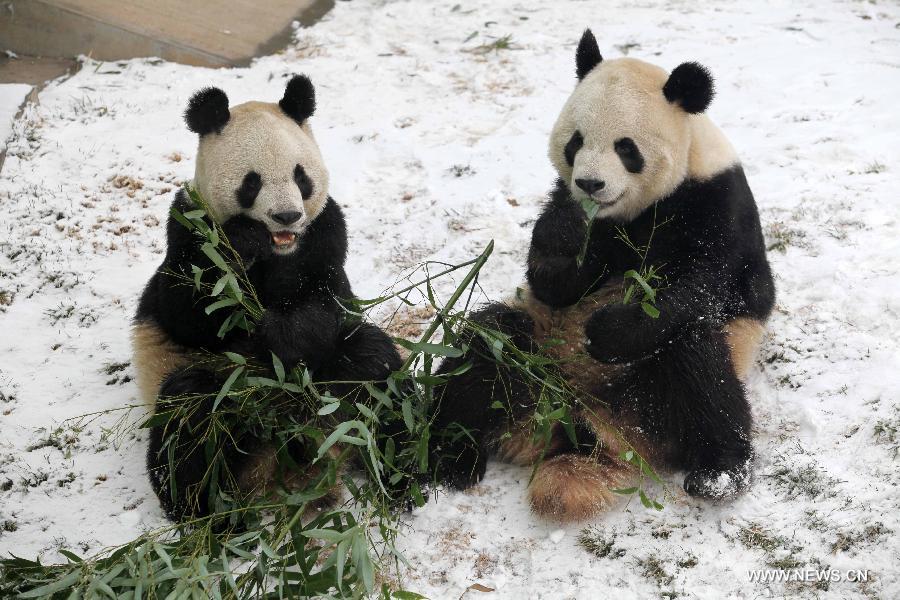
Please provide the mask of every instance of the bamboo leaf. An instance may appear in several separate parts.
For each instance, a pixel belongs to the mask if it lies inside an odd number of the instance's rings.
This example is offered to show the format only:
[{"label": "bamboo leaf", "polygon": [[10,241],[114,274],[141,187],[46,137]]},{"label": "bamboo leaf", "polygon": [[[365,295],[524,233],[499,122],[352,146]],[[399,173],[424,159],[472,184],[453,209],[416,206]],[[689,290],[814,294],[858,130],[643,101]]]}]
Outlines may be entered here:
[{"label": "bamboo leaf", "polygon": [[83,559],[71,552],[63,549],[60,549],[58,552],[69,560],[74,563],[82,563]]},{"label": "bamboo leaf", "polygon": [[411,591],[403,590],[396,590],[392,591],[390,597],[397,600],[427,600],[426,597]]},{"label": "bamboo leaf", "polygon": [[651,304],[647,302],[642,302],[641,307],[646,314],[652,318],[657,319],[660,315],[660,311],[656,307]]},{"label": "bamboo leaf", "polygon": [[367,418],[371,419],[377,422],[378,420],[377,416],[373,413],[371,409],[362,404],[358,402],[354,404],[361,414],[362,414]]},{"label": "bamboo leaf", "polygon": [[317,415],[322,416],[326,416],[336,411],[339,407],[339,403],[336,402],[326,404],[317,411]]},{"label": "bamboo leaf", "polygon": [[337,439],[342,442],[347,443],[358,446],[366,446],[368,442],[364,439],[356,436],[342,435]]},{"label": "bamboo leaf", "polygon": [[194,224],[190,222],[189,218],[184,214],[179,211],[173,205],[169,212],[170,216],[187,229],[192,231],[196,228]]},{"label": "bamboo leaf", "polygon": [[205,242],[201,247],[201,251],[218,267],[222,270],[228,272],[230,271],[224,259],[221,255],[210,242]]},{"label": "bamboo leaf", "polygon": [[374,385],[370,382],[366,382],[364,386],[368,393],[373,397],[379,400],[379,404],[385,405],[389,410],[393,410],[393,402],[389,395]]},{"label": "bamboo leaf", "polygon": [[639,492],[639,497],[642,504],[645,508],[652,508],[653,505],[642,488]]},{"label": "bamboo leaf", "polygon": [[415,423],[413,419],[412,412],[411,400],[408,398],[404,398],[401,403],[401,410],[403,419],[405,424],[407,428],[410,433],[414,433],[415,427]]},{"label": "bamboo leaf", "polygon": [[282,384],[285,382],[285,369],[282,362],[274,352],[272,352],[271,355],[272,356],[273,368],[277,378],[278,382]]},{"label": "bamboo leaf", "polygon": [[193,273],[193,278],[195,289],[202,291],[202,276],[204,271],[199,267],[195,265],[190,265]]},{"label": "bamboo leaf", "polygon": [[368,551],[368,545],[364,534],[361,529],[354,540],[353,556],[356,568],[362,577],[363,583],[367,591],[371,593],[374,589],[374,566]]},{"label": "bamboo leaf", "polygon": [[329,529],[324,529],[314,528],[312,529],[307,529],[302,531],[302,535],[311,539],[321,539],[328,542],[337,543],[347,538],[353,531],[341,532]]},{"label": "bamboo leaf", "polygon": [[218,279],[214,286],[209,295],[215,297],[221,294],[225,287],[228,280],[228,275],[225,275]]},{"label": "bamboo leaf", "polygon": [[257,387],[266,387],[275,388],[280,387],[280,383],[270,378],[254,376],[247,376],[246,382],[248,386]]},{"label": "bamboo leaf", "polygon": [[339,424],[331,434],[327,437],[318,450],[316,460],[318,460],[337,442],[340,437],[345,435],[348,431],[354,427],[354,421],[346,421]]},{"label": "bamboo leaf", "polygon": [[215,412],[221,401],[230,391],[236,381],[245,370],[245,366],[240,366],[234,369],[225,382],[215,398],[211,411]]},{"label": "bamboo leaf", "polygon": [[219,309],[231,306],[234,306],[238,304],[238,302],[231,298],[225,298],[210,305],[205,308],[205,313],[209,315]]},{"label": "bamboo leaf", "polygon": [[80,579],[80,570],[73,570],[60,579],[45,585],[20,594],[18,598],[37,598],[50,596],[75,584]]},{"label": "bamboo leaf", "polygon": [[230,361],[236,364],[245,365],[247,364],[245,357],[240,354],[226,351],[224,352],[225,356],[229,358]]},{"label": "bamboo leaf", "polygon": [[413,342],[400,338],[394,338],[398,344],[414,353],[421,353],[438,356],[449,357],[457,357],[462,356],[462,350],[451,346],[424,342]]},{"label": "bamboo leaf", "polygon": [[655,300],[656,296],[656,292],[638,272],[634,270],[629,270],[624,273],[624,278],[626,279],[630,278],[635,280],[640,285],[644,292],[647,299],[651,300]]},{"label": "bamboo leaf", "polygon": [[343,539],[339,542],[335,552],[336,558],[337,583],[339,588],[341,588],[343,581],[343,574],[349,548],[350,544],[350,539]]}]

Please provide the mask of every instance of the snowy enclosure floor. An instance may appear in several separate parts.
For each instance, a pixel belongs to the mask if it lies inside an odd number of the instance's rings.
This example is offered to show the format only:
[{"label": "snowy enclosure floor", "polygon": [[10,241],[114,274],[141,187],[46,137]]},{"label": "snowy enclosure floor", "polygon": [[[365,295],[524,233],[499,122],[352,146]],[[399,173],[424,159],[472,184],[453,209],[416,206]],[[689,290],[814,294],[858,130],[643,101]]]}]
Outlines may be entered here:
[{"label": "snowy enclosure floor", "polygon": [[[118,412],[75,421],[69,418],[132,404],[136,397],[127,331],[141,288],[163,256],[165,219],[174,190],[192,175],[196,141],[180,118],[190,94],[206,85],[221,86],[235,103],[252,99],[277,100],[290,73],[307,72],[317,86],[319,108],[312,123],[331,173],[332,195],[346,210],[351,237],[348,270],[358,296],[372,298],[424,260],[463,263],[495,239],[496,251],[479,279],[487,298],[504,298],[521,279],[531,227],[555,175],[545,154],[549,131],[574,82],[574,50],[583,28],[591,26],[607,58],[628,54],[671,68],[686,60],[702,61],[717,77],[718,93],[709,113],[736,145],[757,199],[777,280],[778,305],[749,387],[757,425],[755,483],[746,496],[718,505],[692,500],[680,492],[680,474],[670,474],[664,511],[650,511],[632,501],[590,523],[561,527],[531,517],[524,497],[529,471],[492,462],[484,482],[466,493],[447,493],[406,517],[400,545],[412,567],[385,576],[432,598],[767,598],[900,598],[900,232],[898,110],[900,91],[900,6],[892,2],[627,2],[472,0],[385,2],[342,2],[316,27],[298,30],[293,45],[244,69],[209,70],[150,60],[85,64],[77,75],[46,88],[13,126],[0,190],[0,552],[56,561],[59,547],[89,555],[165,522],[144,472],[145,435],[117,427]],[[749,570],[773,568],[868,570],[868,579],[751,583]],[[411,336],[429,315],[406,310],[390,329]],[[436,287],[445,298],[456,282],[448,277]]]},{"label": "snowy enclosure floor", "polygon": [[0,84],[0,153],[5,149],[6,141],[12,132],[12,126],[14,118],[25,100],[26,96],[32,89],[32,85],[22,84]]}]

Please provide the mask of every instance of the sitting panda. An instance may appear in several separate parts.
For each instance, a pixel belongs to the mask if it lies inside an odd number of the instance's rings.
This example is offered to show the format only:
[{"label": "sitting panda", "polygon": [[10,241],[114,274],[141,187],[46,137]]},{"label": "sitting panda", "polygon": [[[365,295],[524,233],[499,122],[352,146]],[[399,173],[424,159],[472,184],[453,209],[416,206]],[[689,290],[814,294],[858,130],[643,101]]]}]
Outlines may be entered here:
[{"label": "sitting panda", "polygon": [[[536,405],[534,386],[491,358],[490,347],[473,337],[469,354],[444,362],[440,372],[449,373],[471,360],[472,368],[448,381],[434,418],[437,430],[458,423],[472,434],[441,449],[440,478],[460,489],[482,478],[489,450],[519,464],[538,464],[528,492],[534,513],[562,521],[587,518],[613,503],[612,488],[625,487],[636,473],[620,453],[631,446],[652,464],[687,471],[683,489],[694,496],[716,499],[732,496],[747,486],[752,468],[751,412],[742,386],[774,303],[774,288],[755,202],[736,153],[722,132],[703,113],[714,96],[713,81],[705,67],[684,62],[670,73],[633,57],[603,61],[594,36],[587,29],[576,50],[577,85],[553,127],[548,153],[559,177],[533,229],[527,264],[527,286],[512,303],[488,305],[470,318],[506,335],[520,349],[550,353],[583,402],[573,416],[576,443],[559,426],[547,444],[534,442],[524,422]],[[624,273],[654,265],[665,281],[656,298],[657,318],[651,318],[638,302],[624,303]],[[498,400],[513,408],[513,416],[491,407]],[[596,206],[596,215],[588,229],[585,205]]]},{"label": "sitting panda", "polygon": [[[317,381],[351,381],[382,380],[402,364],[391,339],[376,326],[347,318],[338,300],[354,297],[344,268],[348,237],[341,208],[328,194],[329,176],[308,122],[315,109],[314,87],[306,76],[292,77],[279,103],[250,102],[230,107],[226,93],[214,87],[201,90],[191,98],[184,116],[189,129],[200,136],[193,185],[205,201],[211,218],[219,224],[240,258],[265,310],[251,335],[235,328],[222,339],[217,335],[227,311],[204,313],[210,301],[180,278],[192,276],[192,264],[205,269],[214,266],[200,248],[201,240],[171,217],[167,227],[167,253],[142,293],[133,326],[134,364],[143,401],[152,407],[158,398],[216,393],[223,383],[221,376],[197,365],[199,355],[232,350],[270,363],[273,352],[288,369],[302,362]],[[204,448],[194,442],[212,404],[183,422],[175,449],[166,448],[167,426],[152,427],[147,461],[151,482],[167,515],[175,521],[208,514],[214,499],[209,498]],[[243,493],[253,493],[271,483],[277,465],[272,448],[263,440],[237,439],[224,447],[226,462]],[[183,213],[196,208],[183,189],[174,198],[173,207]],[[170,452],[174,452],[174,469],[170,469]]]}]

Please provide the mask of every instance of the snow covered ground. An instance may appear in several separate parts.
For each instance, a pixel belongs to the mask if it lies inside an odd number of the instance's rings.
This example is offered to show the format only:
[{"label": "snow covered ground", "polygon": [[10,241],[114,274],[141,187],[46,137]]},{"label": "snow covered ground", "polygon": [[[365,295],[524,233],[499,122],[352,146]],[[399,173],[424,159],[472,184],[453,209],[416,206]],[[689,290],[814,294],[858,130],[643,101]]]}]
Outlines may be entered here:
[{"label": "snow covered ground", "polygon": [[32,85],[22,84],[0,84],[0,154],[5,148],[5,143],[12,131],[12,123],[27,95],[32,89]]},{"label": "snow covered ground", "polygon": [[[466,493],[449,493],[408,516],[401,546],[413,567],[395,575],[405,587],[435,598],[631,598],[900,597],[900,221],[897,99],[900,95],[900,7],[892,2],[634,2],[487,0],[382,2],[342,2],[317,26],[299,31],[292,46],[245,69],[209,70],[150,60],[86,64],[76,76],[48,87],[14,126],[0,188],[0,552],[53,560],[59,547],[90,554],[164,522],[144,474],[142,435],[117,435],[115,414],[73,422],[68,418],[131,404],[136,398],[127,331],[140,289],[163,255],[163,222],[175,187],[192,175],[196,140],[180,119],[189,94],[205,85],[221,86],[233,101],[279,98],[289,73],[308,72],[317,87],[320,107],[312,122],[332,173],[332,194],[347,211],[351,235],[350,275],[359,296],[372,297],[424,259],[463,262],[496,239],[496,250],[480,280],[489,297],[503,298],[521,278],[530,229],[554,175],[545,154],[550,127],[574,83],[574,47],[584,27],[592,27],[607,58],[627,54],[671,68],[688,59],[705,63],[718,78],[718,95],[709,112],[738,148],[759,204],[778,286],[778,307],[749,387],[758,426],[756,484],[735,502],[715,506],[684,497],[677,474],[669,478],[671,496],[660,513],[630,503],[591,523],[563,528],[533,519],[524,500],[528,471],[492,462],[484,483]],[[770,568],[868,570],[868,581],[860,581],[750,582],[749,570]],[[455,286],[449,278],[438,287],[445,294]]]}]

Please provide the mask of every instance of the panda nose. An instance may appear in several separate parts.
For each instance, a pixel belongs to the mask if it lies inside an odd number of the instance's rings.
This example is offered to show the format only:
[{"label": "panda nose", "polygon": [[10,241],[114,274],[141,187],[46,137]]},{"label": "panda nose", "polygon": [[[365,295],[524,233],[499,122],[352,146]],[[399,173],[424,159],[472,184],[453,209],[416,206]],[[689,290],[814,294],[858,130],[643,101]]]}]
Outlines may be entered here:
[{"label": "panda nose", "polygon": [[576,179],[575,182],[577,186],[589,195],[592,195],[596,192],[602,190],[605,186],[605,182],[601,180],[591,179]]},{"label": "panda nose", "polygon": [[278,223],[286,226],[294,223],[303,217],[303,213],[296,211],[286,211],[288,212],[283,212],[271,214],[271,218]]}]

